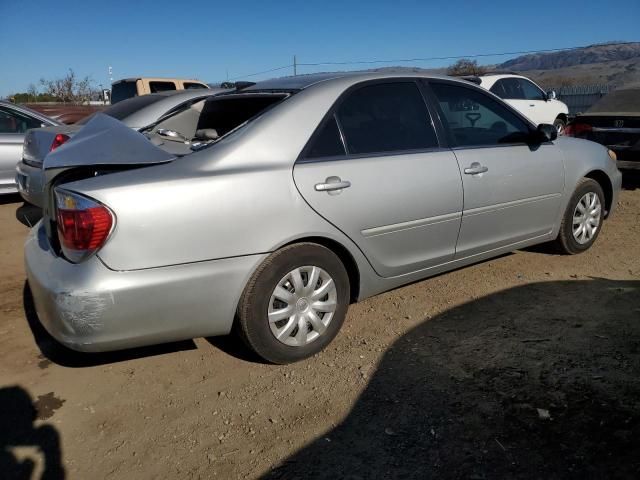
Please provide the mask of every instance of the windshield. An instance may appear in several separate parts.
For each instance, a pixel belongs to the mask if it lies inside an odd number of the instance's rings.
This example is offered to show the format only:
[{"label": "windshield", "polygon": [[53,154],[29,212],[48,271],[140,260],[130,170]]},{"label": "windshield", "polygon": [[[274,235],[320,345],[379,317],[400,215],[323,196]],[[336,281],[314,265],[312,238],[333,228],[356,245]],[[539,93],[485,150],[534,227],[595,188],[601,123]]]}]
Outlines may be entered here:
[{"label": "windshield", "polygon": [[116,83],[112,85],[112,92],[111,99],[112,105],[116,103],[129,98],[137,96],[136,80],[132,80],[130,81],[123,81]]},{"label": "windshield", "polygon": [[638,88],[626,89],[622,89],[614,91],[605,96],[587,111],[587,114],[605,113],[638,113],[640,116],[640,87]]},{"label": "windshield", "polygon": [[[110,116],[118,120],[122,120],[144,108],[157,102],[167,97],[163,95],[145,95],[128,99],[111,106],[100,112]],[[81,125],[86,124],[92,116],[83,118],[75,124]]]}]

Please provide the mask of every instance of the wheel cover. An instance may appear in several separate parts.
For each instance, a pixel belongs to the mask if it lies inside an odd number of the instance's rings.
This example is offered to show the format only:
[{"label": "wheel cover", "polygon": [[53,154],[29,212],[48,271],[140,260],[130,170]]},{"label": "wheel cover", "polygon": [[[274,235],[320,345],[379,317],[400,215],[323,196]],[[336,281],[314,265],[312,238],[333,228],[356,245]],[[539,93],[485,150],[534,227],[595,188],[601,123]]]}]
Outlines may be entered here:
[{"label": "wheel cover", "polygon": [[587,192],[580,200],[576,206],[573,214],[572,231],[574,239],[580,244],[586,244],[594,237],[600,225],[601,209],[601,203],[598,195],[594,192]]},{"label": "wheel cover", "polygon": [[295,269],[286,274],[278,283],[271,295],[268,308],[268,319],[271,332],[277,340],[289,346],[298,347],[304,346],[316,340],[325,332],[335,313],[337,306],[337,292],[335,283],[329,274],[318,266],[303,266]]}]

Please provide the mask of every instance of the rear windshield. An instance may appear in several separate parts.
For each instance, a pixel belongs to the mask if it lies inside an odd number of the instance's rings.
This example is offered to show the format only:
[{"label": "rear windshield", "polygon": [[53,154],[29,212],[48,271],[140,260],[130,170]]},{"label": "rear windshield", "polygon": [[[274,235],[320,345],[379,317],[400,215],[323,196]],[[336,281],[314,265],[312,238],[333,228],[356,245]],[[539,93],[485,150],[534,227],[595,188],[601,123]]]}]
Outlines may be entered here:
[{"label": "rear windshield", "polygon": [[[128,99],[107,108],[101,112],[110,116],[118,120],[122,120],[145,107],[146,107],[167,97],[163,95],[145,95]],[[76,123],[80,125],[86,124],[91,117],[91,116],[84,118]]]},{"label": "rear windshield", "polygon": [[111,99],[112,105],[116,103],[129,98],[137,96],[136,80],[130,81],[124,81],[116,83],[112,85],[112,92]]},{"label": "rear windshield", "polygon": [[600,100],[587,111],[588,114],[597,113],[638,113],[640,116],[640,88],[632,88],[628,89],[615,90],[604,97]]},{"label": "rear windshield", "polygon": [[167,143],[178,142],[188,146],[197,143],[201,146],[213,143],[248,121],[264,113],[271,107],[286,99],[289,94],[258,93],[252,94],[247,93],[224,96],[218,96],[196,102],[170,116],[164,118],[148,129],[148,133],[162,136]]}]

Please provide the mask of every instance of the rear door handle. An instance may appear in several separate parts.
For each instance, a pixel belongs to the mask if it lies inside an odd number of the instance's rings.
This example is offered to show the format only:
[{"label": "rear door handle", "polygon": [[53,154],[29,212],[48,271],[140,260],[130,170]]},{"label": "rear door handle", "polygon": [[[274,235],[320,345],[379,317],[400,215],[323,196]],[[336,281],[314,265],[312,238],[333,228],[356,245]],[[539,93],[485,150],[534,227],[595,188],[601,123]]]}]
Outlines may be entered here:
[{"label": "rear door handle", "polygon": [[465,168],[464,171],[465,174],[474,175],[484,173],[488,171],[488,167],[484,166],[477,162],[473,162],[470,166],[469,168]]},{"label": "rear door handle", "polygon": [[340,190],[347,188],[351,186],[351,182],[341,180],[340,177],[332,176],[326,179],[324,183],[320,183],[315,185],[315,190],[322,192],[328,192]]}]

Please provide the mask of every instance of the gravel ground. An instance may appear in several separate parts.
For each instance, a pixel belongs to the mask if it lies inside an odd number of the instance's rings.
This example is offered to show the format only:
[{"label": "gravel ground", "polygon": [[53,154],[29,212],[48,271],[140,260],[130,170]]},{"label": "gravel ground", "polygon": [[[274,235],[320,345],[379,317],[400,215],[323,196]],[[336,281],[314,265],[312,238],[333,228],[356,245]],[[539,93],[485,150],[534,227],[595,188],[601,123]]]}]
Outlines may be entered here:
[{"label": "gravel ground", "polygon": [[14,197],[0,199],[0,470],[9,478],[37,478],[44,472],[73,479],[186,478],[368,479],[373,478],[640,478],[640,285],[640,183],[637,176],[627,179],[617,209],[591,251],[577,256],[558,256],[539,248],[522,251],[401,288],[352,306],[341,333],[327,350],[309,360],[285,367],[260,364],[232,338],[212,338],[107,354],[77,354],[60,347],[42,330],[34,313],[22,264],[22,245],[28,229],[16,219],[31,219],[31,212]]}]

